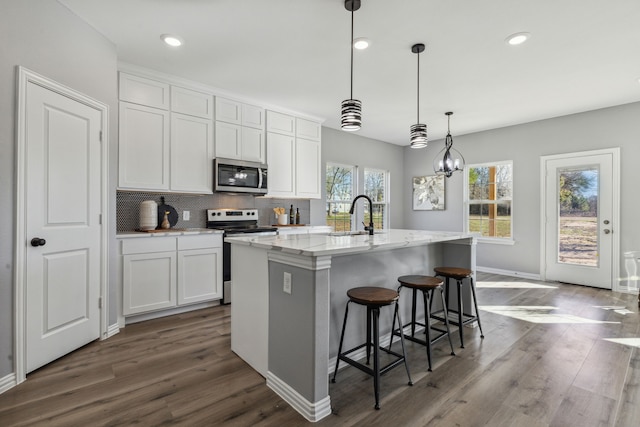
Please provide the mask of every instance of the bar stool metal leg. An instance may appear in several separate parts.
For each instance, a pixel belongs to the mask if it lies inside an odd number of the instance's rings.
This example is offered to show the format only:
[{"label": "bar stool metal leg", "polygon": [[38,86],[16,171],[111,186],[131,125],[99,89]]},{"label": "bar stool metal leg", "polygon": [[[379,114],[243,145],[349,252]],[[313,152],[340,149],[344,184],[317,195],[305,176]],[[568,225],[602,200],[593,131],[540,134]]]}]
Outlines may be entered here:
[{"label": "bar stool metal leg", "polygon": [[349,303],[352,302],[349,300],[346,305],[345,309],[345,313],[343,323],[339,345],[337,358],[332,381],[334,384],[336,381],[336,377],[338,370],[340,359],[340,355],[342,354],[342,350],[345,331],[348,314]]},{"label": "bar stool metal leg", "polygon": [[444,295],[442,289],[440,289],[440,294],[443,307],[444,311],[444,319],[447,332],[451,349],[451,355],[455,355],[450,332],[450,328],[448,316],[448,312],[447,308],[445,304],[445,300]]},{"label": "bar stool metal leg", "polygon": [[481,324],[479,311],[478,309],[476,293],[474,282],[472,277],[469,277],[470,281],[470,284],[473,298],[476,315],[476,319],[481,333],[481,338],[485,338],[484,337]]}]

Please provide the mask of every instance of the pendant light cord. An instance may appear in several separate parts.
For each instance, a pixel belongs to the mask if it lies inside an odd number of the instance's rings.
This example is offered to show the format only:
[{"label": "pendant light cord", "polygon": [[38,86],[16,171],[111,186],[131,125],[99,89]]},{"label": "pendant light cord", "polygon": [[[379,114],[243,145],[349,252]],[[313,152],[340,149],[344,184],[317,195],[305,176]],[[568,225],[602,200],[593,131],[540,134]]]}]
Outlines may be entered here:
[{"label": "pendant light cord", "polygon": [[350,41],[351,49],[351,74],[350,79],[351,77],[350,84],[350,99],[353,99],[353,52],[354,46],[353,48],[354,28],[354,8],[352,5],[351,10],[351,43]]},{"label": "pendant light cord", "polygon": [[420,123],[419,116],[419,109],[420,89],[420,52],[418,52],[417,55],[417,119],[416,123]]}]

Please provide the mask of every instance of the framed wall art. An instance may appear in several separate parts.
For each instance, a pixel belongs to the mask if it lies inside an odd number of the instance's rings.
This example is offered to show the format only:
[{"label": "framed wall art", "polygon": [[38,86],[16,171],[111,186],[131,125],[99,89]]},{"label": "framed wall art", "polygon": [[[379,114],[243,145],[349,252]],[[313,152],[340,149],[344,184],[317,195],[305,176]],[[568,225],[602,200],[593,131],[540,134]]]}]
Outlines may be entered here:
[{"label": "framed wall art", "polygon": [[436,176],[423,176],[413,177],[413,210],[445,210],[445,179],[444,175],[438,175]]}]

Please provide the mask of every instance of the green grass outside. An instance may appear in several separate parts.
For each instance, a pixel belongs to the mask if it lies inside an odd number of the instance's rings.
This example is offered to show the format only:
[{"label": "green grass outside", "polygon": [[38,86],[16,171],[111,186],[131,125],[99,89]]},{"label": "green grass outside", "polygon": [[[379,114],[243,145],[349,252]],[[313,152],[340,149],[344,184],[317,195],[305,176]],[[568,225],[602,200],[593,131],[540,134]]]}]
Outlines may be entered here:
[{"label": "green grass outside", "polygon": [[[328,214],[326,217],[326,225],[333,227],[335,232],[348,231],[352,230],[351,222],[353,217],[348,213],[341,212],[334,214]],[[374,229],[382,229],[383,219],[383,214],[373,214]],[[353,230],[362,229],[362,224],[358,225],[354,224]],[[369,218],[368,213],[365,217],[365,221],[368,221]]]},{"label": "green grass outside", "polygon": [[496,234],[493,236],[489,236],[489,229],[490,221],[487,217],[473,216],[469,216],[469,231],[479,233],[484,237],[511,237],[511,217],[503,217],[493,220],[495,224]]}]

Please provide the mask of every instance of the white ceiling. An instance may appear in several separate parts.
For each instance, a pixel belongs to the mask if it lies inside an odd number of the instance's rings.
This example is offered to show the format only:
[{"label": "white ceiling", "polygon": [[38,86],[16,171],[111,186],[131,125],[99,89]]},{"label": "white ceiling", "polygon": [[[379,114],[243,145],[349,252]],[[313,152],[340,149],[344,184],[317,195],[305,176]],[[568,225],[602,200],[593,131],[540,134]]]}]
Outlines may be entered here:
[{"label": "white ceiling", "polygon": [[[358,135],[407,146],[410,125],[416,122],[416,55],[411,52],[411,45],[421,42],[428,46],[420,58],[420,119],[428,124],[430,140],[443,138],[446,133],[446,111],[454,111],[451,124],[452,134],[463,134],[611,106],[640,101],[640,0],[362,0],[362,8],[355,13],[354,37],[368,37],[372,42],[371,48],[354,53],[354,97],[363,102],[363,125]],[[117,47],[119,60],[206,84],[260,102],[275,105],[325,119],[325,126],[338,129],[340,102],[349,97],[350,29],[351,14],[344,8],[344,0],[58,0],[111,40]],[[510,34],[525,31],[533,35],[526,44],[512,48],[503,41]],[[180,48],[169,48],[159,40],[162,33],[178,34],[186,43]]]}]

